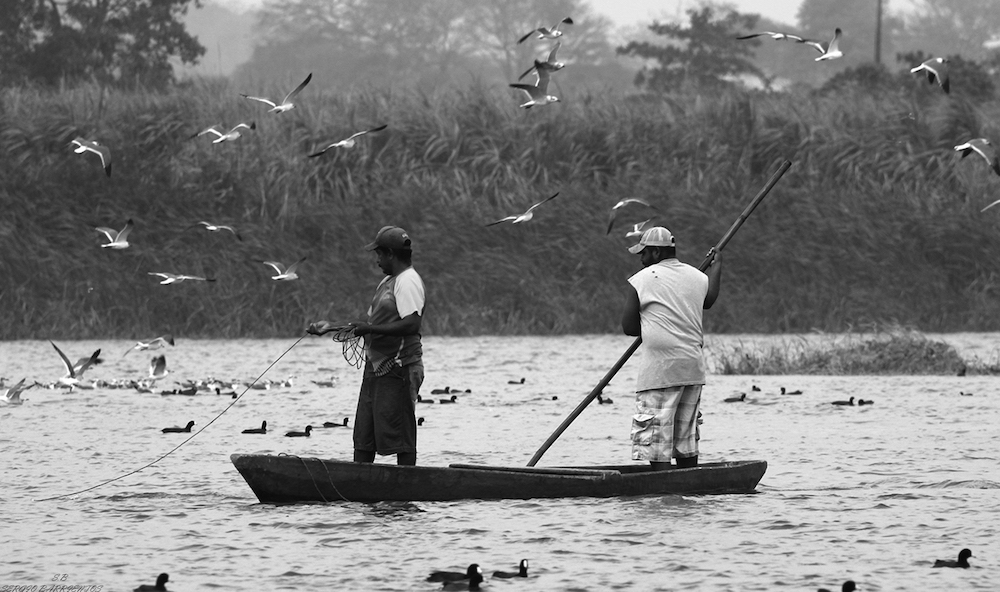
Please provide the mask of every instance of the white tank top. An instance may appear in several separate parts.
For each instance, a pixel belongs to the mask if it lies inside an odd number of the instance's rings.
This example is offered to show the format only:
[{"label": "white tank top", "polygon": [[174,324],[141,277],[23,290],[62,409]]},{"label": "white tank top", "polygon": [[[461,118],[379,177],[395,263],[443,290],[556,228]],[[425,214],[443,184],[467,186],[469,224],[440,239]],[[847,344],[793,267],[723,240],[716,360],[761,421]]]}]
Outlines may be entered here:
[{"label": "white tank top", "polygon": [[627,280],[635,289],[639,297],[642,344],[642,355],[636,386],[637,391],[683,385],[705,383],[705,364],[703,354],[703,334],[702,323],[704,302],[708,289],[708,276],[697,269],[674,258],[665,260],[641,270]]}]

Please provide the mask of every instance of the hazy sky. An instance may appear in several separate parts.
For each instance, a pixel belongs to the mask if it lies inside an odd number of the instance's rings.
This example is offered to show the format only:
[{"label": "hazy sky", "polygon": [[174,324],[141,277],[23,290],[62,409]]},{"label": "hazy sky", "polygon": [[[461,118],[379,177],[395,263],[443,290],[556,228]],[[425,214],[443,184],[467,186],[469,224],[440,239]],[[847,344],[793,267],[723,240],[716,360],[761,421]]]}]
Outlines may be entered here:
[{"label": "hazy sky", "polygon": [[[609,17],[619,26],[632,25],[642,22],[648,22],[655,18],[662,18],[675,15],[679,13],[683,15],[685,10],[696,7],[701,3],[696,0],[587,0],[596,11]],[[795,24],[795,16],[803,0],[725,0],[736,6],[741,12],[758,13],[778,21]],[[246,8],[260,6],[264,0],[208,0],[225,6]],[[895,9],[903,0],[884,0],[886,5],[892,4]]]},{"label": "hazy sky", "polygon": [[[666,16],[685,15],[686,10],[698,7],[701,3],[693,0],[587,0],[596,11],[609,17],[618,25],[633,25],[640,22],[646,22]],[[802,0],[728,0],[742,12],[755,13],[786,23],[795,24],[795,17]]]},{"label": "hazy sky", "polygon": [[[697,0],[587,0],[596,12],[608,16],[617,26],[626,26],[649,22],[654,19],[665,19],[679,14],[683,16],[686,10],[697,7],[702,3]],[[792,25],[796,25],[796,15],[803,0],[722,0],[735,5],[740,12],[757,13],[769,18]],[[234,8],[250,8],[260,6],[265,0],[208,0],[211,2]],[[905,0],[883,0],[884,10],[904,8],[907,3]],[[874,8],[876,0],[871,0]]]}]

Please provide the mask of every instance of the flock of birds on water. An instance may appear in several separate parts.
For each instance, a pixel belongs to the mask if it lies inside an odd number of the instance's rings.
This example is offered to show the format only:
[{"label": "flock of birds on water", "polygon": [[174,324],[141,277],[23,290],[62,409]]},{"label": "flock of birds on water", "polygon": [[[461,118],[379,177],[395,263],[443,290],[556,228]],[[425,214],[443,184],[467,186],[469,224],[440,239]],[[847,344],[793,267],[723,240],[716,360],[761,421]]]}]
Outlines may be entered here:
[{"label": "flock of birds on water", "polygon": [[[76,362],[72,362],[56,344],[50,341],[66,370],[66,375],[50,383],[28,382],[26,377],[7,387],[5,377],[0,376],[0,406],[20,406],[27,400],[21,397],[28,390],[35,387],[50,389],[63,388],[71,392],[76,389],[86,390],[99,389],[132,389],[139,393],[156,393],[156,383],[169,374],[164,353],[151,358],[148,377],[137,379],[120,379],[88,381],[84,380],[84,373],[93,366],[102,363],[101,349],[97,349],[89,356],[79,358]],[[178,388],[157,390],[163,396],[173,395],[192,396],[202,393],[238,398],[237,390],[268,390],[273,388],[293,386],[293,376],[283,380],[256,380],[252,381],[224,380],[210,378],[180,381]],[[417,404],[456,404],[459,400],[459,394],[470,394],[472,390],[446,386],[429,390],[431,395],[450,395],[446,398],[417,396]],[[152,339],[137,342],[122,354],[123,358],[133,351],[157,350],[176,343],[173,334],[165,334]],[[183,426],[171,426],[160,429],[162,433],[191,433],[196,423],[192,419]],[[310,437],[314,427],[310,424],[303,430],[286,431],[285,437]],[[268,434],[267,421],[263,420],[260,427],[243,429],[242,434]],[[344,417],[340,422],[326,421],[321,424],[323,428],[349,427],[350,418]],[[311,382],[320,387],[333,387],[337,383],[332,379]],[[523,377],[518,380],[509,380],[508,385],[523,385],[527,381]],[[417,417],[417,426],[425,424],[425,417]],[[612,402],[609,397],[600,402],[606,404]],[[558,396],[551,396],[552,400],[557,400]]]},{"label": "flock of birds on water", "polygon": [[[479,591],[485,580],[481,566],[477,563],[472,563],[463,571],[456,571],[440,570],[431,572],[426,579],[427,582],[442,583],[442,590],[461,591],[466,590]],[[957,560],[937,559],[932,568],[971,568],[968,559],[973,556],[971,550],[964,548],[959,552]],[[508,571],[498,570],[493,572],[492,577],[496,579],[511,580],[519,578],[528,578],[529,559],[521,559],[516,571]],[[158,577],[155,585],[142,585],[134,589],[135,592],[150,592],[167,591],[165,585],[169,580],[168,574],[162,572]],[[858,589],[854,580],[847,580],[841,585],[840,592],[854,592]],[[832,592],[828,589],[820,588],[817,592]]]},{"label": "flock of birds on water", "polygon": [[[855,403],[855,398],[851,395],[848,400],[836,400],[829,403],[839,407],[854,406],[862,406],[875,404],[873,400],[859,399]],[[723,399],[723,403],[759,403],[758,399],[748,398],[747,392],[741,392]],[[785,396],[794,396],[803,395],[804,393],[801,389],[789,390],[782,386],[779,389],[779,394]],[[751,385],[751,392],[762,392],[762,389],[756,385]]]},{"label": "flock of birds on water", "polygon": [[[21,394],[35,386],[46,388],[133,388],[140,392],[152,392],[156,382],[167,375],[165,355],[155,356],[150,362],[149,377],[136,380],[84,382],[83,377],[87,369],[101,361],[99,349],[74,363],[51,341],[65,368],[67,374],[52,383],[27,383],[25,377],[2,392],[0,404],[21,405]],[[528,101],[518,106],[524,109],[548,105],[561,100],[548,92],[551,75],[566,65],[556,59],[561,42],[556,41],[544,60],[537,60],[509,86],[525,93]],[[812,47],[820,53],[817,62],[841,58],[844,54],[839,48],[842,32],[838,27],[830,42],[821,42],[782,32],[767,31],[738,36],[742,40],[765,36],[778,41],[792,41]],[[430,582],[442,582],[444,590],[479,590],[484,578],[479,564],[472,564],[464,571],[434,571],[426,579]],[[179,389],[160,391],[162,395],[193,395],[201,391],[237,397],[235,390],[241,383],[207,380],[184,382]],[[946,57],[930,58],[912,69],[911,73],[925,73],[930,84],[937,83],[945,93],[951,92]],[[975,153],[982,157],[996,174],[1000,176],[1000,160],[988,138],[975,138],[955,147],[962,157]],[[227,131],[220,125],[212,125],[193,135],[192,139],[212,134],[212,144],[235,141],[246,132],[256,130],[256,122],[239,122]],[[112,175],[111,149],[93,140],[78,137],[71,141],[75,153],[97,154],[107,177]],[[295,107],[294,101],[312,79],[311,73],[278,103],[267,98],[241,94],[244,98],[270,106],[268,113],[285,113]],[[116,250],[129,248],[128,238],[135,225],[130,218],[121,230],[108,227],[95,227],[109,240],[100,247]],[[330,143],[307,155],[314,158],[336,148],[352,148],[362,136],[384,130],[389,125],[381,124]],[[522,36],[517,43],[522,43],[537,33],[537,39],[557,39],[562,36],[561,26],[574,24],[567,16],[551,27],[539,27]],[[259,261],[275,270],[274,281],[297,280],[297,268],[307,258],[303,257],[288,266],[276,261]],[[639,206],[656,211],[655,206],[640,198],[624,198],[611,207],[606,234],[611,233],[619,213],[624,207]],[[516,224],[531,221],[536,209],[558,196],[558,192],[519,213],[485,224],[491,226],[505,222]],[[154,350],[175,344],[170,334],[139,342],[124,352]],[[166,285],[189,281],[216,281],[212,278],[164,272],[147,272],[162,279],[159,283]],[[971,550],[962,548],[956,560],[937,560],[932,567],[968,568]],[[189,227],[214,232],[225,231],[242,241],[235,228],[202,220]],[[520,561],[517,572],[495,571],[493,578],[528,578],[528,560]],[[140,585],[135,592],[165,591],[169,576],[161,572],[154,585]],[[450,398],[437,400],[441,404],[457,403],[457,393],[468,392],[446,387],[433,390],[431,394],[451,394]],[[654,217],[633,224],[625,237],[638,238]],[[196,423],[190,420],[184,427],[174,426],[161,429],[163,433],[188,433]],[[286,437],[309,437],[314,427],[308,424],[303,431],[286,431]],[[262,420],[261,427],[244,429],[242,434],[267,434],[267,422]],[[745,392],[722,400],[727,403],[750,402]],[[347,427],[350,419],[345,417],[342,422],[323,422],[323,428]],[[855,581],[847,580],[841,586],[842,592],[853,592],[856,588]],[[832,401],[834,406],[855,406],[854,396],[845,401]],[[270,388],[271,382],[245,384],[248,388]],[[533,85],[519,82],[533,72],[537,75]],[[802,395],[802,390],[788,391],[782,386],[780,395]],[[599,404],[612,404],[612,398],[597,395]],[[871,400],[859,399],[856,404],[860,406],[874,404]],[[418,398],[418,403],[434,403],[433,399]],[[277,383],[291,386],[291,379]],[[509,384],[524,384],[523,378]],[[0,377],[0,389],[4,388],[4,379]],[[424,424],[424,417],[419,417],[418,425]],[[982,210],[998,204],[999,199]],[[751,391],[761,391],[754,384]]]}]

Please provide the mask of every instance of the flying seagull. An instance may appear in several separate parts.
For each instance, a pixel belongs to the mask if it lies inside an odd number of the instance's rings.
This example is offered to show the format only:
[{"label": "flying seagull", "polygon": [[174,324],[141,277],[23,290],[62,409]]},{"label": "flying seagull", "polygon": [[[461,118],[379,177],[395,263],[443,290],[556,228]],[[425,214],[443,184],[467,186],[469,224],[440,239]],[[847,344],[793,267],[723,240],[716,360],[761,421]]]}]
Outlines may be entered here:
[{"label": "flying seagull", "polygon": [[262,261],[265,265],[269,265],[276,271],[277,275],[271,277],[271,279],[278,280],[293,280],[299,278],[295,271],[298,265],[304,261],[307,257],[303,257],[286,268],[282,263],[273,261]]},{"label": "flying seagull", "polygon": [[254,121],[249,124],[241,123],[232,128],[229,132],[224,133],[218,130],[215,125],[214,125],[206,129],[191,137],[199,137],[206,134],[211,133],[218,137],[212,143],[217,144],[226,141],[230,141],[238,139],[243,134],[238,130],[243,129],[253,130],[257,128]]},{"label": "flying seagull", "polygon": [[0,398],[0,402],[13,406],[20,405],[24,402],[20,397],[23,392],[35,386],[36,382],[25,386],[26,379],[22,378],[19,382],[13,385],[2,393],[2,398]]},{"label": "flying seagull", "polygon": [[528,221],[532,219],[534,214],[534,210],[543,204],[553,199],[560,194],[557,191],[555,194],[533,205],[526,211],[522,214],[508,216],[497,221],[486,224],[485,226],[490,226],[504,222],[510,221],[514,224]]},{"label": "flying seagull", "polygon": [[75,364],[71,363],[65,354],[50,340],[50,343],[57,352],[62,360],[66,369],[66,375],[58,380],[59,384],[72,388],[76,386],[82,386],[80,382],[85,372],[90,366],[101,362],[98,358],[101,350],[97,350],[88,358],[80,358]]},{"label": "flying seagull", "polygon": [[265,98],[250,96],[246,94],[240,94],[244,98],[264,103],[273,107],[267,112],[272,113],[282,113],[294,108],[294,103],[291,102],[303,89],[311,80],[312,74],[311,72],[297,87],[286,95],[279,105],[270,100]]},{"label": "flying seagull", "polygon": [[321,150],[308,155],[310,157],[316,157],[321,155],[333,148],[352,148],[356,143],[355,139],[363,135],[380,131],[387,128],[387,124],[385,124],[380,126],[355,133],[347,138],[330,144]]},{"label": "flying seagull", "polygon": [[844,55],[839,49],[839,43],[842,31],[838,26],[835,31],[833,39],[827,44],[817,41],[806,39],[801,39],[797,41],[813,47],[823,55],[815,59],[815,61],[822,61],[840,58]]},{"label": "flying seagull", "polygon": [[917,66],[911,69],[911,73],[926,72],[929,84],[936,82],[941,86],[945,93],[949,93],[950,87],[947,64],[949,60],[947,58],[940,57],[929,59]]},{"label": "flying seagull", "polygon": [[980,212],[984,212],[988,209],[998,204],[1000,204],[1000,200],[996,200],[985,207]]},{"label": "flying seagull", "polygon": [[633,228],[625,234],[625,238],[639,238],[644,232],[645,227],[648,223],[652,221],[652,218],[638,223],[633,224]]},{"label": "flying seagull", "polygon": [[134,225],[130,218],[124,227],[121,231],[117,231],[111,228],[105,227],[97,227],[94,229],[105,234],[110,242],[101,245],[102,248],[123,249],[127,248],[129,245],[127,238]]},{"label": "flying seagull", "polygon": [[541,39],[555,39],[563,35],[562,31],[558,30],[561,24],[573,24],[573,20],[567,16],[550,28],[544,27],[545,26],[537,28],[529,32],[520,38],[517,43],[519,44],[523,42],[536,32],[540,35],[536,38]]},{"label": "flying seagull", "polygon": [[766,35],[775,40],[790,40],[800,42],[805,41],[802,37],[781,32],[766,31],[762,32],[736,37],[739,40],[744,40]]},{"label": "flying seagull", "polygon": [[974,151],[985,159],[997,175],[1000,175],[1000,161],[990,141],[985,138],[978,138],[970,140],[963,144],[954,147],[954,149],[961,152],[961,157],[964,158]]},{"label": "flying seagull", "polygon": [[535,61],[534,65],[527,70],[518,77],[518,82],[534,70],[541,67],[547,70],[551,73],[561,69],[565,67],[565,63],[556,61],[556,54],[562,42],[557,42],[549,53],[547,59],[543,62]]},{"label": "flying seagull", "polygon": [[177,283],[187,280],[198,281],[207,281],[212,282],[217,281],[213,278],[206,278],[181,274],[181,275],[163,272],[148,272],[148,275],[160,276],[164,279],[159,283],[162,285]]},{"label": "flying seagull", "polygon": [[172,334],[166,334],[147,341],[137,341],[135,345],[124,352],[123,357],[132,351],[136,351],[155,350],[164,347],[168,344],[172,346],[175,344]]},{"label": "flying seagull", "polygon": [[235,235],[238,240],[242,241],[241,237],[234,228],[230,226],[218,225],[213,224],[206,221],[199,221],[198,223],[190,226],[186,229],[195,228],[201,225],[207,230],[212,232],[225,230],[230,232]]},{"label": "flying seagull", "polygon": [[631,204],[636,204],[644,206],[648,208],[655,209],[647,202],[638,198],[625,198],[616,203],[611,209],[610,212],[606,235],[610,233],[612,229],[618,213],[620,209]]},{"label": "flying seagull", "polygon": [[160,355],[152,358],[150,363],[149,372],[149,378],[154,381],[164,378],[169,372],[166,368],[166,364],[165,355]]},{"label": "flying seagull", "polygon": [[540,61],[534,61],[537,78],[536,83],[533,85],[518,83],[509,84],[510,87],[522,90],[528,95],[529,100],[518,106],[525,109],[529,109],[534,106],[542,106],[551,103],[561,101],[557,96],[547,94],[547,89],[550,79],[550,72],[542,66]]},{"label": "flying seagull", "polygon": [[95,141],[87,140],[81,137],[77,137],[70,142],[76,145],[74,152],[78,154],[86,152],[92,152],[97,154],[101,157],[101,162],[107,176],[111,177],[111,157],[110,150],[106,146],[100,145]]}]

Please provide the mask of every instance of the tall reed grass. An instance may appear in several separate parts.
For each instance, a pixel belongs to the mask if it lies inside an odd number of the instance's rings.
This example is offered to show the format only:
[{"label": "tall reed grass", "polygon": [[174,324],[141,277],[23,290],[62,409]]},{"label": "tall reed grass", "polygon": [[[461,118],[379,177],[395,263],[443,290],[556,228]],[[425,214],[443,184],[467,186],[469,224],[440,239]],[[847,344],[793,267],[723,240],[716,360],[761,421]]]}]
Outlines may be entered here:
[{"label": "tall reed grass", "polygon": [[[364,246],[385,223],[404,226],[415,239],[414,263],[428,287],[425,333],[464,335],[487,333],[580,333],[617,331],[626,279],[639,266],[625,250],[624,225],[648,217],[638,212],[610,236],[604,234],[609,207],[624,196],[643,197],[659,207],[658,221],[676,233],[680,258],[696,265],[785,157],[795,164],[726,249],[722,297],[706,315],[706,330],[716,332],[834,331],[869,321],[895,321],[931,331],[1000,329],[998,208],[980,214],[1000,185],[983,161],[958,158],[951,148],[974,135],[996,134],[997,104],[973,104],[953,96],[762,94],[735,91],[713,96],[569,96],[557,105],[522,112],[513,93],[475,86],[441,95],[384,91],[338,93],[309,88],[295,110],[276,117],[222,81],[209,81],[159,94],[138,92],[100,96],[97,88],[81,87],[61,94],[28,89],[5,90],[0,102],[0,338],[139,336],[169,330],[188,336],[275,336],[299,333],[311,319],[356,316],[364,311],[380,273]],[[79,134],[112,147],[115,174],[108,180],[90,155],[74,155],[66,144]],[[253,119],[258,128],[236,142],[219,144],[190,136],[212,124],[232,125]],[[365,137],[356,148],[307,159],[311,149],[382,122],[389,129]],[[130,217],[136,224],[126,251],[101,250],[95,226],[121,226]],[[561,193],[527,224],[483,227],[485,223],[516,212],[557,191]],[[261,260],[293,261],[307,255],[297,282],[273,282]],[[148,272],[165,271],[216,277],[217,282],[160,286]],[[236,226],[245,240],[186,227],[202,219]]]},{"label": "tall reed grass", "polygon": [[1000,366],[994,361],[964,360],[954,347],[942,341],[930,339],[921,333],[896,326],[869,333],[842,333],[833,335],[805,336],[800,335],[764,345],[739,341],[735,344],[713,352],[714,369],[720,374],[751,375],[819,374],[826,375],[915,375],[1000,374]]}]

